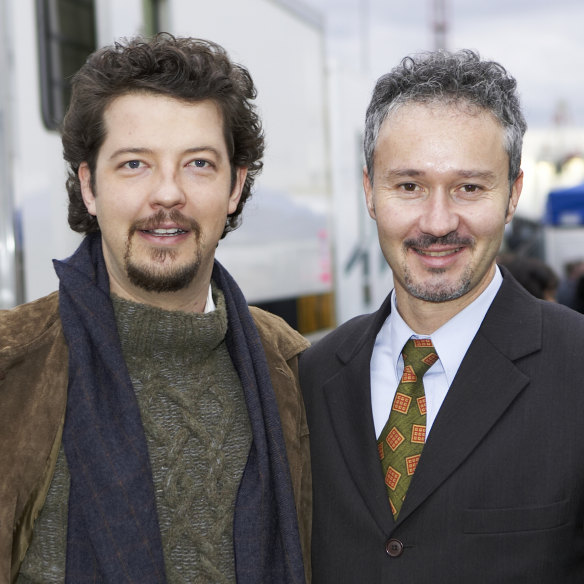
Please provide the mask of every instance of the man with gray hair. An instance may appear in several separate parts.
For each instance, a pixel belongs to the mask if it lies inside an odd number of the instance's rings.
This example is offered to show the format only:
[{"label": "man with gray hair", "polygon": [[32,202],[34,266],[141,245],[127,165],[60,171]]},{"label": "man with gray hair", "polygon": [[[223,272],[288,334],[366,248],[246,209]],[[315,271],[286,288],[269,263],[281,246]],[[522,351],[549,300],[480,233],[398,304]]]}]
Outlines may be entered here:
[{"label": "man with gray hair", "polygon": [[524,583],[552,584],[584,581],[584,407],[583,378],[584,318],[569,309],[531,297],[496,260],[506,226],[514,215],[522,189],[521,150],[525,127],[514,80],[500,64],[483,60],[473,51],[438,52],[405,58],[400,65],[378,80],[366,117],[364,187],[369,215],[376,221],[381,249],[393,273],[394,289],[377,312],[355,318],[309,349],[300,360],[300,373],[311,436],[314,506],[312,559],[314,583]]}]

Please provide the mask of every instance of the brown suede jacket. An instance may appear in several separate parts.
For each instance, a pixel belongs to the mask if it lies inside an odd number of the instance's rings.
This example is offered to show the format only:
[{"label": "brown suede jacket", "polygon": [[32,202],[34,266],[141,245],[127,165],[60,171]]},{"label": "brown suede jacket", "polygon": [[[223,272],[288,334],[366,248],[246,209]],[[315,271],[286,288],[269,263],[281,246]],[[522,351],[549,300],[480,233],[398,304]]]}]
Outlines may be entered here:
[{"label": "brown suede jacket", "polygon": [[[35,520],[41,510],[52,479],[61,442],[67,397],[68,373],[68,351],[58,313],[58,292],[8,311],[0,311],[0,584],[7,584],[14,581],[31,539]],[[307,578],[310,582],[310,542],[312,507],[312,494],[307,421],[298,381],[298,355],[308,347],[308,342],[279,318],[256,308],[250,308],[265,350],[280,413],[292,479]]]}]

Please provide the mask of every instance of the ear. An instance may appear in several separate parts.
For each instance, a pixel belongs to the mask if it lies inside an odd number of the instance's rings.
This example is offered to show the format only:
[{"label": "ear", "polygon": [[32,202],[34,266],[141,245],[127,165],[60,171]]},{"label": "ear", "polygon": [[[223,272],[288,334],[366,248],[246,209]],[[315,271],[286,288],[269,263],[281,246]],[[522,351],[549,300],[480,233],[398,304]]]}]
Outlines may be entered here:
[{"label": "ear", "polygon": [[364,189],[367,207],[369,214],[372,219],[376,220],[375,206],[373,198],[373,187],[366,166],[363,166],[363,187]]},{"label": "ear", "polygon": [[237,167],[236,170],[236,175],[234,185],[231,193],[229,198],[228,215],[229,215],[235,212],[240,201],[247,174],[248,169],[245,167]]},{"label": "ear", "polygon": [[78,175],[80,182],[82,198],[89,214],[95,216],[97,215],[95,201],[95,196],[91,184],[91,172],[87,163],[82,161],[78,171]]},{"label": "ear", "polygon": [[518,175],[511,188],[511,191],[506,215],[505,222],[507,224],[511,221],[515,213],[523,187],[523,180],[524,174],[521,169]]}]

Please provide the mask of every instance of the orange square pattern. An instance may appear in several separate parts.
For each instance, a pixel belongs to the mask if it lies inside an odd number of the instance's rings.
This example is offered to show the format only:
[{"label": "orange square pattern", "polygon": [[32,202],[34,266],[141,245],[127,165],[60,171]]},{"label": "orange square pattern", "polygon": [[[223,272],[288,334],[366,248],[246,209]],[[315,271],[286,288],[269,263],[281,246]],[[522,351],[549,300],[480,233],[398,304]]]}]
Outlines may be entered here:
[{"label": "orange square pattern", "polygon": [[387,471],[385,478],[385,483],[391,490],[395,490],[401,476],[401,473],[400,473],[392,467],[390,466]]},{"label": "orange square pattern", "polygon": [[419,411],[421,415],[426,415],[427,411],[426,406],[426,398],[427,397],[424,396],[417,398],[417,402]]},{"label": "orange square pattern", "polygon": [[393,427],[391,431],[387,434],[386,442],[393,452],[404,442],[405,438],[399,431],[396,427]]},{"label": "orange square pattern", "polygon": [[414,370],[412,366],[410,365],[406,365],[403,372],[401,380],[402,383],[415,383],[418,379]]},{"label": "orange square pattern", "polygon": [[415,471],[419,461],[421,455],[419,454],[413,456],[405,458],[406,464],[407,473],[410,477],[411,476],[413,475]]},{"label": "orange square pattern", "polygon": [[417,347],[432,347],[433,345],[431,339],[427,338],[425,339],[413,339],[414,341],[414,346]]},{"label": "orange square pattern", "polygon": [[380,459],[381,460],[385,459],[384,458],[384,452],[383,445],[384,444],[380,443],[378,445],[378,451]]},{"label": "orange square pattern", "polygon": [[431,353],[421,360],[423,362],[430,367],[438,360],[438,355],[435,353]]},{"label": "orange square pattern", "polygon": [[416,425],[415,423],[412,427],[411,442],[414,443],[423,444],[425,441],[425,432],[426,428],[425,425]]},{"label": "orange square pattern", "polygon": [[398,412],[403,414],[407,414],[412,400],[412,398],[404,394],[397,392],[395,396],[393,404],[392,409]]}]

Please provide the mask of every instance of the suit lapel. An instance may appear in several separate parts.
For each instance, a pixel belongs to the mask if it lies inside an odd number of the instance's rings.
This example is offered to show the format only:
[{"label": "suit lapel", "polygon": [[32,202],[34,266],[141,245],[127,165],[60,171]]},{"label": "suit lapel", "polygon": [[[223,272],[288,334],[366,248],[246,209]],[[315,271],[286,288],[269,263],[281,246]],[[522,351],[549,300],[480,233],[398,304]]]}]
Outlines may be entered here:
[{"label": "suit lapel", "polygon": [[379,462],[371,407],[370,382],[370,361],[376,336],[390,311],[389,298],[379,311],[367,319],[358,338],[350,337],[338,348],[337,355],[343,365],[323,386],[331,421],[339,447],[349,472],[373,518],[383,532],[387,533],[404,521],[463,463],[530,381],[513,362],[541,348],[541,314],[539,304],[514,281],[503,268],[504,281],[462,363],[435,421],[397,522],[392,517]]},{"label": "suit lapel", "polygon": [[466,355],[444,401],[433,426],[397,522],[401,523],[435,490],[441,485],[472,452],[530,381],[516,366],[514,360],[540,349],[541,343],[541,317],[539,304],[507,276]]},{"label": "suit lapel", "polygon": [[390,529],[393,522],[379,460],[371,404],[370,379],[370,362],[373,348],[377,334],[390,311],[390,304],[387,299],[381,309],[369,317],[364,332],[358,339],[350,338],[338,348],[337,355],[344,365],[339,372],[327,381],[323,388],[332,424],[339,447],[349,472],[364,501],[381,530],[385,533]]}]

